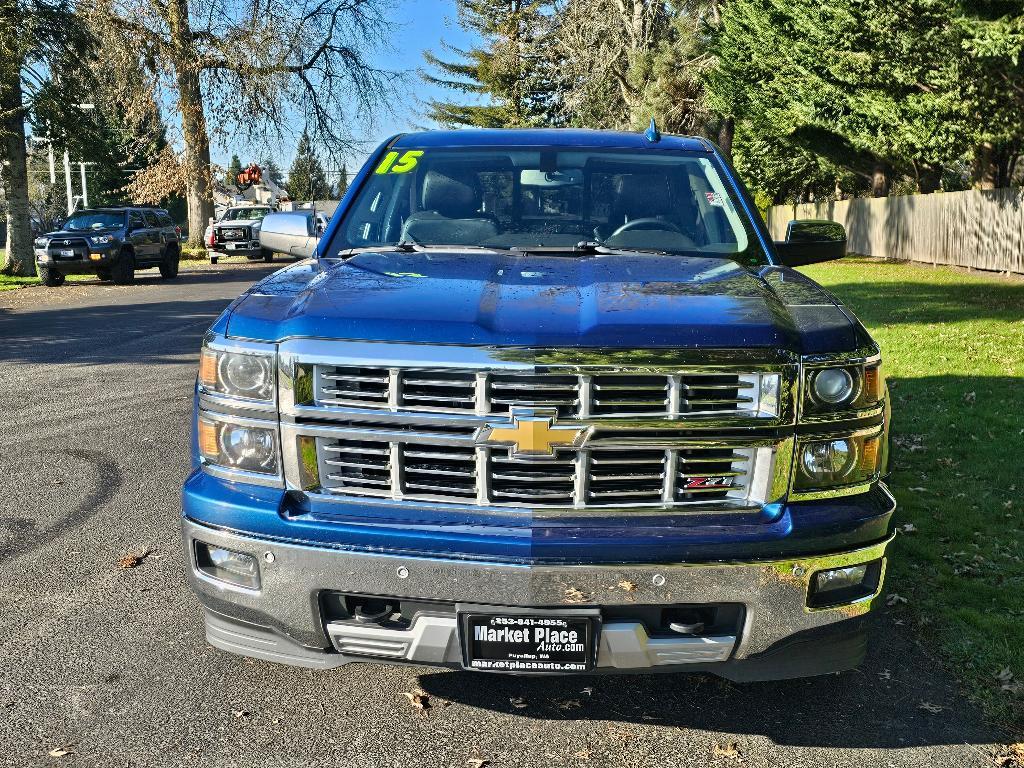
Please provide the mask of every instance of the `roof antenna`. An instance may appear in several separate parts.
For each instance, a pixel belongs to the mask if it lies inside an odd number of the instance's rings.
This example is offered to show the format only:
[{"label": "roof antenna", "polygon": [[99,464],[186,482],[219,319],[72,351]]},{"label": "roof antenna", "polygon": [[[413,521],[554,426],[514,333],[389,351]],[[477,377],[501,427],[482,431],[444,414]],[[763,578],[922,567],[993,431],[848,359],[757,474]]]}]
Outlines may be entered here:
[{"label": "roof antenna", "polygon": [[650,142],[657,142],[661,140],[661,135],[657,127],[654,117],[652,117],[649,125],[644,134],[645,138]]}]

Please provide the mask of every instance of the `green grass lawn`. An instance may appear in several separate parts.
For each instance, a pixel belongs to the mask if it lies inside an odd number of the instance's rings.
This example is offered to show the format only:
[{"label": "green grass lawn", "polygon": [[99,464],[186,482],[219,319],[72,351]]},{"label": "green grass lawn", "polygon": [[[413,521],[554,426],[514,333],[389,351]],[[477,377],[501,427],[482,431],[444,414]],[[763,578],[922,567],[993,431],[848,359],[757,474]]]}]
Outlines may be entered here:
[{"label": "green grass lawn", "polygon": [[991,713],[1003,720],[1024,721],[1024,280],[974,274],[943,268],[852,259],[806,268],[805,272],[831,290],[856,312],[880,344],[893,400],[893,471],[890,484],[899,503],[896,525],[913,527],[900,535],[891,553],[888,592],[903,597],[890,610],[896,618],[916,627],[926,644],[937,649]]}]

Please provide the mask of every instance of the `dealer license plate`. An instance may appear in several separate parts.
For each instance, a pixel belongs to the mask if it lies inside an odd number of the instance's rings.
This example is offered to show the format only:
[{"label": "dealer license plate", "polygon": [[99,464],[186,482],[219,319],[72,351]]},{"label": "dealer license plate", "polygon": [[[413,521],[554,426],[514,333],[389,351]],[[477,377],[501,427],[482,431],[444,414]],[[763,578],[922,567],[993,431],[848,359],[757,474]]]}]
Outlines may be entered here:
[{"label": "dealer license plate", "polygon": [[485,615],[471,614],[462,617],[464,664],[473,669],[497,671],[542,672],[584,672],[592,668],[594,660],[595,621],[589,616],[548,616],[540,614]]}]

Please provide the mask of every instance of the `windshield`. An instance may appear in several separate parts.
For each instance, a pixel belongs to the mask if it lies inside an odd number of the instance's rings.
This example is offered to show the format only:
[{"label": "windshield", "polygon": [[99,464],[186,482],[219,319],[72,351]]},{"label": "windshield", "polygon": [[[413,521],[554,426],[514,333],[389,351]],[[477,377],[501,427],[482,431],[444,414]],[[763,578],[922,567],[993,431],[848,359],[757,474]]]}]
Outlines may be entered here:
[{"label": "windshield", "polygon": [[65,223],[63,228],[67,231],[86,231],[116,228],[123,226],[124,220],[124,213],[119,211],[82,211],[71,216]]},{"label": "windshield", "polygon": [[269,208],[248,208],[239,208],[229,209],[225,215],[223,220],[229,221],[246,220],[262,220],[269,212]]},{"label": "windshield", "polygon": [[749,220],[707,156],[669,151],[611,151],[568,149],[406,149],[387,153],[354,199],[326,253],[337,253],[353,248],[391,246],[403,242],[427,246],[474,246],[500,249],[571,248],[582,242],[595,242],[608,248],[731,257],[749,263],[765,263]]}]

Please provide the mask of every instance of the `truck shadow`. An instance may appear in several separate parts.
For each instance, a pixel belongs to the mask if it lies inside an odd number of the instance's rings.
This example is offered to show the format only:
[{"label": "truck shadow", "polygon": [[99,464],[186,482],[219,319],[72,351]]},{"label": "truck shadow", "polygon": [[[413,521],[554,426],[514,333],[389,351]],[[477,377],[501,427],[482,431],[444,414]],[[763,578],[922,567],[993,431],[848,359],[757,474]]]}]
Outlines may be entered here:
[{"label": "truck shadow", "polygon": [[642,675],[519,677],[468,672],[442,672],[419,675],[419,685],[432,697],[526,719],[606,721],[708,731],[722,734],[723,739],[746,735],[764,736],[782,745],[815,747],[892,748],[955,744],[984,744],[1000,739],[1000,732],[983,721],[977,710],[964,704],[954,685],[913,642],[895,630],[889,617],[876,617],[870,655],[859,669],[840,674],[798,680],[737,684],[710,675],[669,673]]}]

